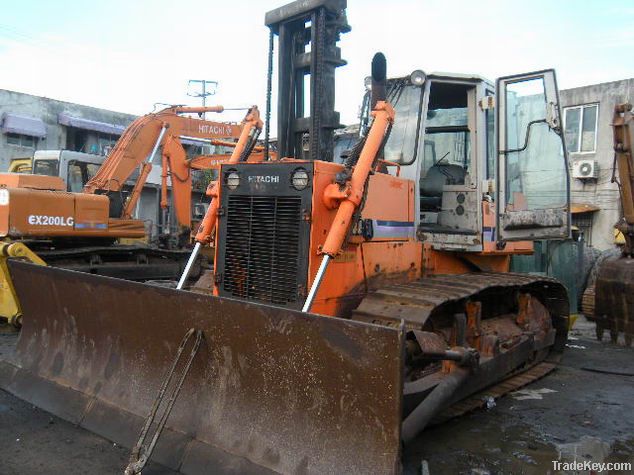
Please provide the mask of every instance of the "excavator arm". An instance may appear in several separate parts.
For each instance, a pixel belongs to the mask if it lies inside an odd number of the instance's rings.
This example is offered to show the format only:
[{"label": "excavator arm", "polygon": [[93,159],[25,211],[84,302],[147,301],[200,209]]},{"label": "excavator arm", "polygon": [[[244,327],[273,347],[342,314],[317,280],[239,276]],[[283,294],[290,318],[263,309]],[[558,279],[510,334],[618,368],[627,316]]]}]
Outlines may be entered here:
[{"label": "excavator arm", "polygon": [[[242,133],[230,158],[226,163],[238,163],[247,160],[255,144],[257,138],[262,129],[263,124],[260,118],[258,109],[254,106],[249,111],[242,124]],[[218,184],[214,183],[208,191],[208,195],[212,198],[210,205],[196,235],[196,239],[197,243],[205,244],[210,242],[212,233],[216,222],[219,205],[217,201],[219,189]]]},{"label": "excavator arm", "polygon": [[[219,192],[219,188],[217,183],[212,183],[208,189],[207,194],[211,199],[210,205],[200,225],[195,237],[196,243],[185,269],[176,287],[181,290],[188,277],[191,267],[195,261],[202,245],[206,245],[211,241],[213,232],[215,228],[218,214],[219,204],[218,196]],[[238,163],[247,160],[255,145],[258,137],[263,127],[263,123],[260,117],[258,108],[254,105],[248,112],[241,125],[242,129],[240,137],[227,163]]]},{"label": "excavator arm", "polygon": [[612,342],[617,343],[620,333],[624,334],[626,345],[631,345],[634,340],[634,262],[634,159],[633,155],[634,137],[634,118],[632,103],[616,104],[612,123],[615,155],[612,181],[618,184],[621,199],[622,215],[615,227],[624,237],[621,259],[607,259],[600,263],[594,289],[594,316],[597,338],[601,341],[605,330],[609,330]]},{"label": "excavator arm", "polygon": [[[90,179],[84,188],[84,193],[95,194],[108,194],[111,199],[111,216],[120,216],[124,218],[130,218],[146,179],[151,170],[154,157],[161,144],[168,138],[189,137],[207,139],[238,139],[241,132],[241,126],[237,124],[210,121],[189,117],[182,114],[201,114],[205,112],[224,112],[223,106],[203,107],[179,107],[167,108],[157,113],[148,114],[135,120],[125,131],[106,160],[95,175]],[[121,196],[122,188],[133,172],[141,166],[141,173],[129,198],[124,204]]]},{"label": "excavator arm", "polygon": [[[234,148],[232,155],[203,155],[188,159],[179,138],[171,134],[164,140],[162,163],[162,188],[161,207],[165,209],[168,205],[167,196],[168,172],[171,178],[172,195],[177,219],[179,224],[186,227],[190,227],[191,194],[192,182],[191,169],[202,170],[219,169],[221,163],[228,163],[247,160],[262,161],[263,157],[262,151],[263,147],[256,147],[255,143],[262,126],[257,107],[253,106],[249,109],[245,118],[241,125],[241,135],[237,142],[232,142],[214,139],[209,142],[214,145]],[[211,183],[207,192],[207,196],[214,196],[215,183]],[[258,153],[253,153],[256,149]]]},{"label": "excavator arm", "polygon": [[623,251],[626,256],[634,257],[634,160],[632,147],[634,146],[634,115],[632,111],[633,105],[628,103],[617,105],[615,109],[613,121],[615,159],[613,175],[613,181],[616,181],[616,173],[618,169],[618,182],[621,198],[623,214],[623,219],[617,223],[616,228],[621,231],[625,239],[625,245]]}]

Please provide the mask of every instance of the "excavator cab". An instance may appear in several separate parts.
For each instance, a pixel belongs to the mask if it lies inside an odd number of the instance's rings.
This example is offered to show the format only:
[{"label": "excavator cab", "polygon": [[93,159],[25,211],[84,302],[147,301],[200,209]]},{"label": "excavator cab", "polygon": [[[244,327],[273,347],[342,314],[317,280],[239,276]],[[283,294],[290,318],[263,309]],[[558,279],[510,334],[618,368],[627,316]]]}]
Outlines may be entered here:
[{"label": "excavator cab", "polygon": [[[554,70],[549,70],[501,78],[494,84],[477,76],[437,73],[428,75],[417,69],[410,76],[389,80],[388,97],[396,110],[396,119],[384,149],[383,159],[398,166],[389,172],[416,181],[416,220],[417,238],[429,244],[435,249],[474,252],[529,249],[531,244],[509,242],[567,238],[570,232],[568,167],[560,123],[559,103]],[[368,128],[368,108],[364,106],[365,115],[361,122],[361,133]],[[369,91],[364,101],[365,106],[369,98]]]}]

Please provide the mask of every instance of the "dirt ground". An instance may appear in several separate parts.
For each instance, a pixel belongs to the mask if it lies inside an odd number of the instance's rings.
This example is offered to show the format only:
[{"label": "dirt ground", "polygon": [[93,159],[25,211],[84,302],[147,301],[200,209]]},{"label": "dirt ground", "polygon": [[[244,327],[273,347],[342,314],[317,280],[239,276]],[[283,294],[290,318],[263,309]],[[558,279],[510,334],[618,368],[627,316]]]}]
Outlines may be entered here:
[{"label": "dirt ground", "polygon": [[[524,388],[497,401],[493,408],[472,413],[428,430],[404,452],[404,473],[409,474],[535,474],[558,473],[553,468],[553,461],[588,460],[606,462],[634,462],[634,349],[595,341],[593,325],[581,319],[573,332],[561,364],[556,371]],[[0,474],[109,474],[122,473],[130,451],[21,401],[0,390],[0,444],[4,449],[0,462]],[[0,353],[10,351],[15,335],[0,332]],[[176,473],[155,464],[143,471],[144,475],[159,475]]]},{"label": "dirt ground", "polygon": [[[531,474],[563,473],[553,470],[553,461],[591,460],[597,462],[630,462],[634,465],[634,349],[606,342],[598,343],[594,336],[594,324],[580,318],[572,332],[562,361],[556,370],[545,377],[497,401],[493,408],[472,413],[426,431],[404,454],[405,474],[422,474],[426,465],[430,474]],[[615,371],[629,376],[610,374],[603,371]]]}]

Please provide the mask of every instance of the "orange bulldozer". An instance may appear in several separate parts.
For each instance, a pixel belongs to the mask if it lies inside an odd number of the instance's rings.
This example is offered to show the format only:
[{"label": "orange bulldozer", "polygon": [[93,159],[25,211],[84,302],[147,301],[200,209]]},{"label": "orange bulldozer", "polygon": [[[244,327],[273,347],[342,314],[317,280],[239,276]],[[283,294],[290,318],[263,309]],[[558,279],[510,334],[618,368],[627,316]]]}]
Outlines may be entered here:
[{"label": "orange bulldozer", "polygon": [[340,125],[335,109],[335,69],[345,63],[336,42],[348,29],[344,0],[297,1],[265,14],[271,33],[270,66],[278,37],[278,160],[255,163],[236,161],[222,165],[209,210],[197,234],[197,249],[214,244],[214,273],[205,294],[185,290],[186,271],[178,290],[14,262],[9,264],[19,296],[26,297],[36,287],[41,298],[24,300],[25,322],[14,357],[0,362],[0,385],[7,391],[132,449],[126,473],[140,473],[149,457],[184,473],[397,473],[402,470],[401,451],[434,419],[453,416],[482,404],[481,390],[500,395],[551,371],[568,335],[568,300],[565,288],[552,278],[508,273],[511,255],[532,252],[532,239],[565,239],[570,232],[567,168],[554,70],[547,70],[500,78],[494,84],[475,75],[426,74],[418,69],[408,76],[388,79],[385,56],[375,55],[362,109],[361,133],[358,143],[341,157],[333,156],[333,134]]}]

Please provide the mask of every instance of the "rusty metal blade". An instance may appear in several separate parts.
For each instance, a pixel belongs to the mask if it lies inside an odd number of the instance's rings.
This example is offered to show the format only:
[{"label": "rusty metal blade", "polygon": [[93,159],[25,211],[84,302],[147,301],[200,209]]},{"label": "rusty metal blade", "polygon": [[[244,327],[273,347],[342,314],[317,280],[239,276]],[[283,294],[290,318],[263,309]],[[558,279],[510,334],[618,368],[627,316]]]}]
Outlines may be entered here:
[{"label": "rusty metal blade", "polygon": [[597,324],[618,334],[620,331],[631,338],[634,334],[634,259],[623,258],[612,260],[606,260],[601,263],[595,286],[595,306],[594,311],[596,316]]},{"label": "rusty metal blade", "polygon": [[152,458],[184,473],[360,473],[395,473],[400,469],[400,431],[404,342],[402,330],[174,290],[71,271],[13,262],[9,263],[15,286],[24,310],[23,327],[13,363],[0,363],[0,383],[3,389],[127,447],[134,445],[163,377],[185,332],[190,328],[203,329],[204,339]]}]

